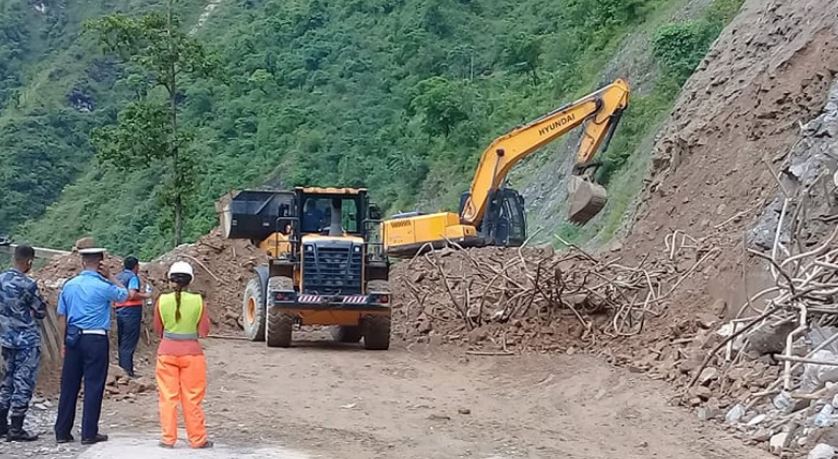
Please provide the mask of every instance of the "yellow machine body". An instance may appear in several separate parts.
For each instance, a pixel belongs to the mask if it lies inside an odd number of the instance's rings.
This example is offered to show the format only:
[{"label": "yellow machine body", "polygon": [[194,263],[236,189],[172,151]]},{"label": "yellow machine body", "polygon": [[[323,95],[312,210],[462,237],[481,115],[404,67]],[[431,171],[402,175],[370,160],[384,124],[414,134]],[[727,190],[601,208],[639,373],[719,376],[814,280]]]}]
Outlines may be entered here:
[{"label": "yellow machine body", "polygon": [[477,237],[477,232],[474,226],[461,224],[459,215],[449,212],[442,212],[433,214],[423,215],[407,218],[389,220],[382,222],[382,238],[388,244],[386,248],[390,254],[395,254],[395,249],[400,249],[407,252],[412,252],[419,249],[424,245],[435,242],[442,244],[452,242],[463,245],[469,245],[470,241]]},{"label": "yellow machine body", "polygon": [[389,262],[374,238],[381,214],[368,199],[365,189],[339,188],[297,188],[292,191],[272,190],[248,190],[232,193],[219,204],[220,218],[225,237],[252,240],[268,257],[267,265],[254,267],[254,275],[245,288],[243,303],[243,325],[245,336],[254,341],[266,341],[270,347],[287,347],[291,345],[293,324],[338,326],[333,331],[335,338],[342,342],[357,342],[363,339],[366,348],[379,350],[388,348],[390,337],[390,313]]},{"label": "yellow machine body", "polygon": [[483,151],[469,189],[462,202],[459,214],[447,212],[424,215],[418,213],[395,217],[382,222],[382,237],[385,251],[390,255],[405,256],[427,247],[440,247],[453,240],[465,246],[479,245],[519,246],[526,241],[526,219],[523,213],[523,200],[517,192],[504,185],[507,176],[513,166],[542,147],[582,125],[586,126],[578,147],[573,176],[569,188],[569,221],[578,224],[584,224],[596,215],[605,205],[607,198],[606,190],[594,181],[592,170],[597,167],[595,156],[607,147],[623,112],[627,108],[630,89],[626,81],[618,80],[574,102],[553,111],[496,139]]}]

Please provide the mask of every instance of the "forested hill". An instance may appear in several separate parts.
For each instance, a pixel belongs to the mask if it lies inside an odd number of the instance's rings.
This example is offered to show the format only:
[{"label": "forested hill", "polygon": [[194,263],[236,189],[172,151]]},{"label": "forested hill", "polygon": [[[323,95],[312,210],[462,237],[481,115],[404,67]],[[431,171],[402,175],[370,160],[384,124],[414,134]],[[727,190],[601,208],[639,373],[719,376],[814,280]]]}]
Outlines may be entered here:
[{"label": "forested hill", "polygon": [[[198,195],[188,203],[187,235],[193,239],[215,225],[213,200],[230,189],[266,184],[367,186],[385,210],[407,210],[419,205],[429,210],[456,205],[457,197],[466,187],[481,150],[496,136],[597,87],[629,34],[642,32],[653,38],[641,52],[655,55],[653,78],[636,95],[635,122],[620,130],[607,157],[604,180],[618,176],[625,163],[669,107],[678,90],[724,24],[738,8],[740,0],[628,0],[178,0],[181,21],[219,55],[224,68],[224,78],[182,82],[182,121],[198,131],[193,147],[202,163]],[[117,10],[136,15],[158,6],[150,0],[4,0],[0,8],[0,231],[47,246],[68,247],[80,234],[91,233],[119,253],[131,251],[147,257],[164,251],[171,243],[171,219],[158,200],[160,164],[126,174],[96,161],[88,136],[92,128],[113,123],[120,108],[133,96],[120,61],[102,54],[93,37],[83,31],[83,21]]]}]

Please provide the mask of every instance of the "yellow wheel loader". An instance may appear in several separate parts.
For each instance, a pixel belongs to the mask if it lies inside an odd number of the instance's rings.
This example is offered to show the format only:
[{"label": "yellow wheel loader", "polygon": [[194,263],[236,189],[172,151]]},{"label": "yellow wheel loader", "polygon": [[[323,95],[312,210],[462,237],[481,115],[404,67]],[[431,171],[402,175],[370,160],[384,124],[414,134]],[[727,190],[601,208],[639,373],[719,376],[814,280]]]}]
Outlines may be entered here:
[{"label": "yellow wheel loader", "polygon": [[252,341],[265,341],[269,347],[287,347],[291,346],[293,325],[332,325],[335,339],[344,342],[358,342],[363,338],[366,349],[387,350],[390,342],[390,313],[389,262],[379,243],[373,242],[374,234],[380,223],[380,212],[368,199],[367,190],[346,188],[297,188],[291,191],[265,190],[249,190],[233,193],[221,201],[220,214],[225,238],[249,239],[269,255],[268,265],[258,267],[244,290],[242,311],[245,335]]},{"label": "yellow wheel loader", "polygon": [[566,106],[557,109],[496,139],[483,153],[469,189],[462,197],[458,214],[447,212],[424,214],[417,212],[398,214],[382,223],[382,236],[386,253],[395,256],[410,256],[423,249],[443,247],[453,242],[465,247],[484,246],[520,246],[527,240],[527,233],[523,199],[517,191],[505,186],[506,176],[516,163],[579,126],[585,124],[585,129],[578,149],[575,166],[568,186],[569,196],[569,221],[578,224],[585,224],[605,206],[607,195],[605,189],[594,181],[595,170],[601,164],[594,159],[600,147],[605,150],[628,103],[630,89],[626,82],[618,79],[611,84]]}]

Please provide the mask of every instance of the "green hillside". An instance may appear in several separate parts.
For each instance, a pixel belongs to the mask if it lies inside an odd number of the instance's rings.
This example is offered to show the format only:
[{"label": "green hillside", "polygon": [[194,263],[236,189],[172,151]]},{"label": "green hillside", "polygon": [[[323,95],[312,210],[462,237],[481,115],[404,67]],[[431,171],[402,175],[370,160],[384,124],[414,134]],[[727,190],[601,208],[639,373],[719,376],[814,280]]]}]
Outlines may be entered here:
[{"label": "green hillside", "polygon": [[[655,35],[653,51],[660,75],[654,89],[638,96],[606,159],[605,179],[619,177],[627,160],[670,106],[680,86],[739,4],[739,0],[714,0],[689,22],[668,19],[683,0],[343,0],[220,0],[211,11],[203,1],[181,1],[178,7],[184,22],[221,57],[226,72],[220,81],[183,82],[185,103],[181,119],[199,134],[192,146],[201,159],[200,192],[189,204],[186,234],[193,239],[215,226],[214,200],[229,189],[267,184],[368,186],[377,202],[390,211],[455,207],[458,195],[465,190],[480,152],[493,137],[595,88],[627,34],[645,28]],[[135,252],[147,257],[165,251],[172,241],[170,218],[158,201],[160,163],[146,169],[124,174],[97,163],[87,137],[91,128],[114,122],[117,111],[132,95],[119,61],[101,54],[92,37],[81,33],[82,20],[105,13],[106,0],[46,1],[46,14],[34,10],[29,0],[7,0],[0,8],[0,56],[7,56],[0,65],[0,191],[6,196],[0,208],[0,232],[11,231],[38,244],[67,248],[82,233],[91,233],[118,253]],[[121,0],[122,10],[136,15],[152,6],[153,2]]]}]

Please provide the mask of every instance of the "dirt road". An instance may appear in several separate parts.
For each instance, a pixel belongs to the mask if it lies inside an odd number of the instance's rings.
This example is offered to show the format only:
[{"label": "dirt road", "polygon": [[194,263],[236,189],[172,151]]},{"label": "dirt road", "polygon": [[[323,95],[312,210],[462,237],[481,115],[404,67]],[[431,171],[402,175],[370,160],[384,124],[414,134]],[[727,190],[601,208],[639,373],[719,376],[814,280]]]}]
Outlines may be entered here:
[{"label": "dirt road", "polygon": [[[354,346],[341,346],[323,342],[305,342],[292,349],[266,349],[263,344],[240,341],[210,340],[207,344],[211,383],[206,405],[211,435],[223,448],[199,457],[353,458],[515,458],[652,458],[765,458],[767,453],[742,446],[740,442],[697,420],[692,414],[667,404],[669,389],[638,374],[610,367],[589,356],[527,356],[499,357],[465,356],[461,350],[415,346],[398,346],[388,352],[370,352]],[[148,394],[129,402],[106,401],[102,426],[117,440],[82,451],[77,445],[58,448],[48,439],[26,447],[0,443],[0,456],[76,457],[89,458],[118,457],[166,457],[167,452],[156,448],[156,398]],[[40,427],[49,433],[49,424]]]}]

